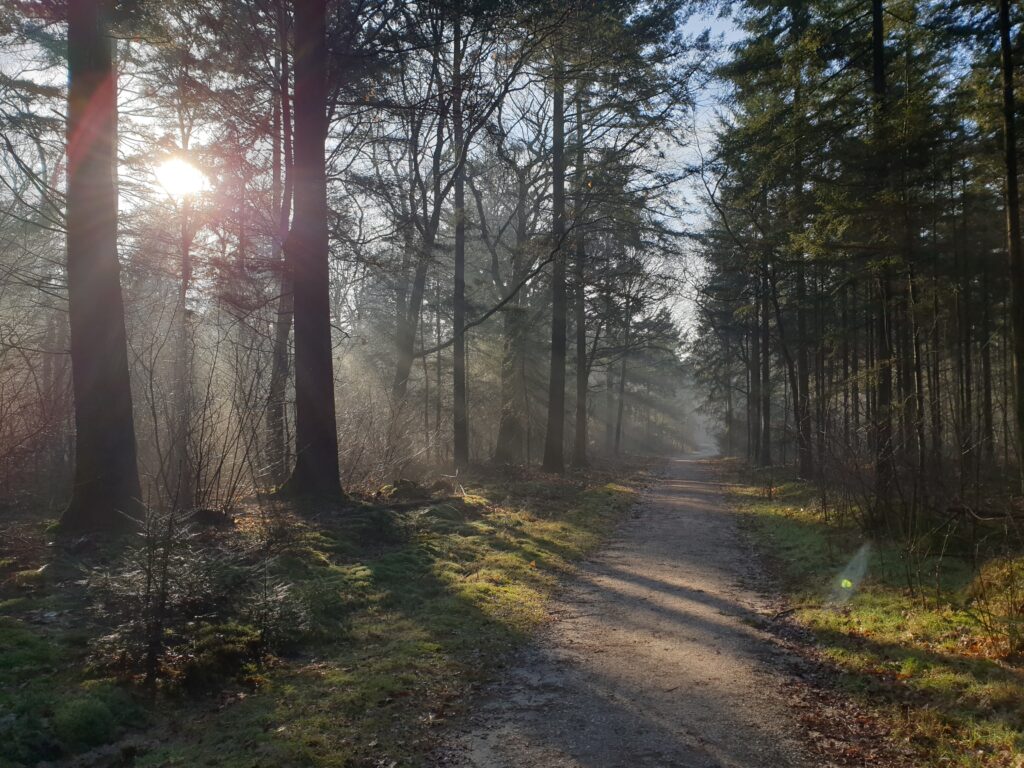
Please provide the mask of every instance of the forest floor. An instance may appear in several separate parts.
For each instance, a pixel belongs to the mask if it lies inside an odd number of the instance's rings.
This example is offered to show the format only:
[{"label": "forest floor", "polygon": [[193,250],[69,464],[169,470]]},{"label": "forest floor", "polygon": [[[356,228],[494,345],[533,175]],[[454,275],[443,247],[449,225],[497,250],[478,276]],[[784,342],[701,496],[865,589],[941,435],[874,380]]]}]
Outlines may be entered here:
[{"label": "forest floor", "polygon": [[550,610],[554,620],[484,694],[439,764],[480,768],[613,768],[623,766],[676,766],[682,768],[772,768],[843,765],[909,765],[896,748],[886,750],[881,724],[843,697],[830,693],[817,663],[801,653],[803,639],[781,630],[779,604],[769,596],[769,581],[740,528],[741,517],[731,508],[715,462],[697,457],[671,460],[607,548],[586,564]]},{"label": "forest floor", "polygon": [[[729,501],[749,542],[760,552],[780,602],[780,612],[771,623],[774,635],[789,646],[812,671],[814,686],[859,715],[815,723],[813,710],[802,714],[815,738],[846,732],[847,745],[872,758],[864,763],[878,765],[873,749],[894,765],[972,768],[1024,768],[1024,667],[1019,659],[1008,659],[1000,622],[988,621],[975,591],[979,572],[960,537],[942,527],[932,541],[867,540],[849,509],[845,513],[829,489],[797,479],[792,469],[749,470],[734,462],[720,461],[716,466],[729,491]],[[887,737],[872,742],[871,732]]]},{"label": "forest floor", "polygon": [[[478,470],[454,496],[388,506],[372,498],[342,512],[294,511],[278,519],[270,575],[291,584],[308,609],[309,624],[291,649],[255,657],[231,671],[216,668],[254,630],[231,618],[190,624],[169,654],[156,696],[147,696],[134,677],[111,668],[110,619],[97,612],[90,582],[102,566],[74,560],[54,563],[47,517],[9,518],[0,534],[0,766],[165,766],[390,768],[427,765],[457,768],[607,768],[632,765],[680,768],[824,768],[828,766],[1024,768],[1024,673],[997,655],[961,598],[971,569],[949,557],[941,566],[942,598],[906,588],[900,551],[878,545],[867,556],[857,526],[818,509],[818,490],[779,471],[757,477],[733,463],[694,456],[655,464],[609,467],[559,478],[533,471]],[[209,534],[212,555],[243,552],[266,539],[255,510],[238,515],[229,529]],[[194,691],[186,683],[201,671],[212,674]]]},{"label": "forest floor", "polygon": [[341,510],[279,509],[271,515],[257,503],[238,511],[231,526],[202,532],[202,549],[189,552],[215,563],[248,562],[225,570],[226,585],[253,570],[272,586],[283,582],[306,616],[290,647],[250,656],[259,629],[245,613],[183,621],[178,617],[154,695],[147,694],[137,668],[125,667],[118,621],[98,610],[97,577],[135,566],[73,553],[61,555],[51,545],[53,519],[44,514],[6,510],[0,524],[0,768],[41,765],[92,768],[165,766],[390,768],[424,764],[443,739],[448,721],[463,714],[475,688],[546,620],[549,598],[580,560],[600,545],[628,514],[649,478],[643,464],[619,465],[558,478],[532,470],[479,469],[462,478],[454,494],[391,505],[374,496]]}]

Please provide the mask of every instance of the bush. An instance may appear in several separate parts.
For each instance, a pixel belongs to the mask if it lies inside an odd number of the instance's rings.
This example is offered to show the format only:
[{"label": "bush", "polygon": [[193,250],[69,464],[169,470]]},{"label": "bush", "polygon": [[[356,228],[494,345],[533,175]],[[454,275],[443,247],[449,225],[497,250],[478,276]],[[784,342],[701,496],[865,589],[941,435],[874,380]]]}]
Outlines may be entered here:
[{"label": "bush", "polygon": [[996,558],[985,564],[969,587],[967,594],[970,601],[970,613],[985,631],[991,641],[999,645],[1008,656],[1015,657],[1024,653],[1024,557],[1011,558]]},{"label": "bush", "polygon": [[110,742],[114,737],[116,729],[116,720],[109,707],[100,699],[90,696],[71,699],[60,704],[55,708],[53,723],[54,734],[67,749],[75,751],[96,746]]},{"label": "bush", "polygon": [[263,642],[260,631],[251,626],[236,623],[200,626],[193,639],[188,659],[182,669],[182,683],[187,690],[193,693],[199,693],[219,687],[224,680],[237,677],[259,663],[263,654]]},{"label": "bush", "polygon": [[266,583],[251,594],[243,607],[241,614],[245,621],[258,630],[263,647],[277,651],[292,650],[310,630],[310,616],[306,603],[297,596],[292,585],[284,582]]}]

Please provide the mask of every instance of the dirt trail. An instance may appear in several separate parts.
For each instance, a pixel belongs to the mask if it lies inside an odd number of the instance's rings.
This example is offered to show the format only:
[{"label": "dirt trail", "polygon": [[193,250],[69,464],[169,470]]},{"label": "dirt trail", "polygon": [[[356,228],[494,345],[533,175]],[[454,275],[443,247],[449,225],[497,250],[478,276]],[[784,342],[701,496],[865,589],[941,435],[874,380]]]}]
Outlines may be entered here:
[{"label": "dirt trail", "polygon": [[802,749],[798,725],[783,699],[778,647],[757,627],[769,607],[749,586],[758,583],[758,568],[745,551],[710,464],[698,457],[673,460],[610,545],[586,566],[554,606],[554,621],[532,648],[517,658],[504,679],[486,690],[468,729],[441,763],[476,768],[619,768],[638,766],[693,768],[781,768],[813,765]]}]

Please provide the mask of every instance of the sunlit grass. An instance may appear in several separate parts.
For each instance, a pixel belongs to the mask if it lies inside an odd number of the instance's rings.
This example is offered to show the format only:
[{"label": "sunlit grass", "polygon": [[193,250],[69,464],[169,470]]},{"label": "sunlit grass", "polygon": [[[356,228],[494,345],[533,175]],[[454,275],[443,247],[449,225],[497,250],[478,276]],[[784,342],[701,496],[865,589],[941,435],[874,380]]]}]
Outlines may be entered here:
[{"label": "sunlit grass", "polygon": [[941,589],[910,589],[901,552],[896,546],[873,543],[864,578],[850,589],[849,600],[835,600],[835,581],[866,541],[852,521],[825,520],[819,510],[813,486],[791,480],[777,483],[769,499],[762,486],[737,473],[733,496],[737,507],[744,513],[753,537],[762,544],[782,589],[795,609],[794,618],[813,632],[824,660],[835,668],[837,684],[882,714],[896,739],[912,745],[925,765],[1020,768],[1024,754],[1024,670],[988,656],[990,644],[966,608],[963,593],[972,575],[968,564],[953,557],[929,564]]}]

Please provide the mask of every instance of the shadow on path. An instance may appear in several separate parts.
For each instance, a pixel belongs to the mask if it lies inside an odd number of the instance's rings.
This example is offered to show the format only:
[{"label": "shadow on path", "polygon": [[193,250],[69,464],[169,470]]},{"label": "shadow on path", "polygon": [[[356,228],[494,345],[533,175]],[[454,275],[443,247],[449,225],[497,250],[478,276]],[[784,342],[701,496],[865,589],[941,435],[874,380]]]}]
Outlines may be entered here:
[{"label": "shadow on path", "polygon": [[612,768],[636,766],[695,768],[781,768],[811,765],[802,752],[797,722],[782,698],[783,675],[771,657],[780,652],[758,627],[764,609],[757,595],[742,586],[759,575],[747,556],[710,465],[696,457],[672,460],[645,497],[639,514],[624,524],[603,554],[588,563],[553,608],[554,622],[535,645],[518,657],[503,680],[486,690],[468,729],[439,763],[477,768]]}]

